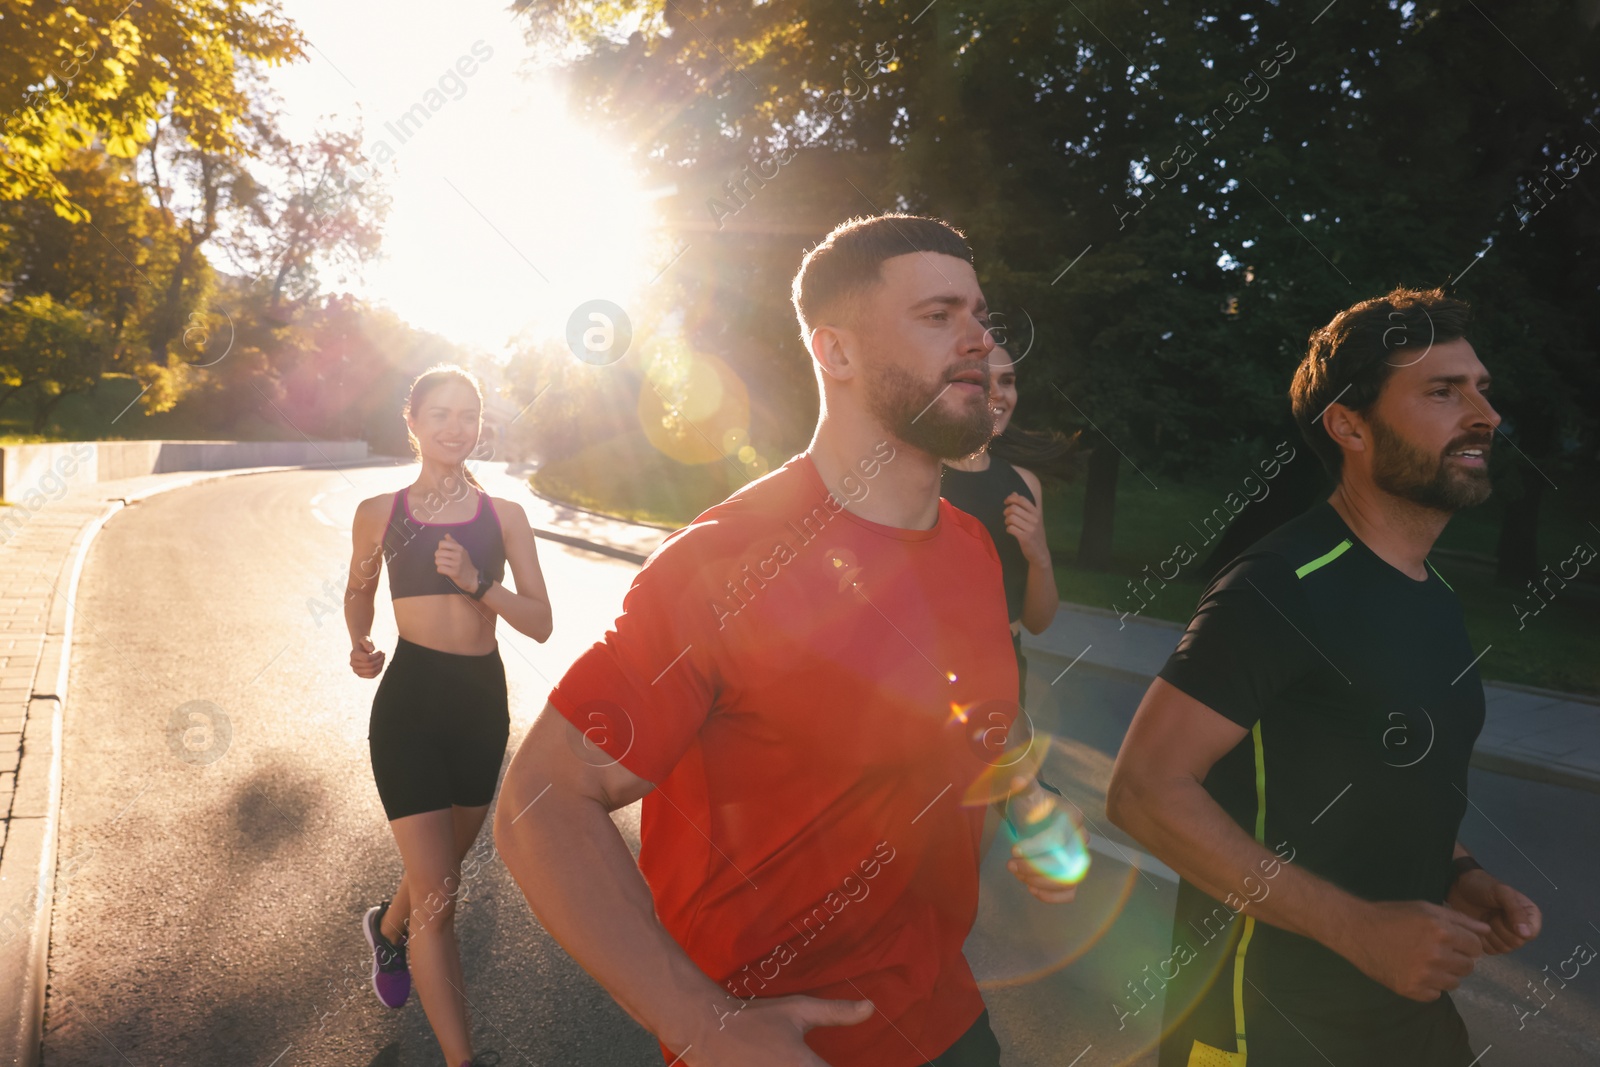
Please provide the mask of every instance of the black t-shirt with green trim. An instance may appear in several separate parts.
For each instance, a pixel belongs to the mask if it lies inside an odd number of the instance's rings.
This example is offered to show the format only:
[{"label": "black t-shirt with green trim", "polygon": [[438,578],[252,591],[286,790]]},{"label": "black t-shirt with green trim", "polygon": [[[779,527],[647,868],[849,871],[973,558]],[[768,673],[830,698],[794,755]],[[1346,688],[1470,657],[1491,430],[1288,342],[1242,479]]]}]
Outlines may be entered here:
[{"label": "black t-shirt with green trim", "polygon": [[[1212,767],[1203,786],[1237,823],[1279,857],[1366,899],[1443,901],[1451,882],[1453,849],[1465,810],[1469,756],[1485,717],[1483,691],[1458,598],[1429,562],[1426,580],[1415,580],[1378,557],[1358,539],[1331,505],[1323,501],[1237,556],[1214,580],[1159,677],[1251,733]],[[1393,993],[1317,942],[1235,914],[1247,899],[1265,899],[1280,868],[1269,862],[1250,879],[1242,876],[1228,907],[1185,881],[1180,885],[1172,956],[1153,971],[1167,998],[1161,1067],[1188,1064],[1194,1040],[1231,1052],[1243,1030],[1252,1067],[1313,1063],[1452,1065],[1466,1048],[1464,1027],[1447,997],[1426,1005]]]}]

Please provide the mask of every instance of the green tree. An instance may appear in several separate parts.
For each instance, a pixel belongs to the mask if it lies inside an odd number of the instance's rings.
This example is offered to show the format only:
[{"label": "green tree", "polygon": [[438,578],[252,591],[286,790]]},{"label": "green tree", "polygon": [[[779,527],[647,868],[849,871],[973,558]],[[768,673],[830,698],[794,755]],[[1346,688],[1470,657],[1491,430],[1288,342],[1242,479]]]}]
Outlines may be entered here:
[{"label": "green tree", "polygon": [[[529,9],[533,38],[572,58],[573,97],[628,139],[653,181],[677,186],[671,221],[696,244],[697,271],[677,295],[685,307],[714,306],[695,341],[726,352],[753,384],[808,376],[780,297],[802,249],[845,215],[903,208],[943,215],[969,230],[985,289],[1000,308],[1027,308],[1034,347],[1020,371],[1024,413],[1089,435],[1081,565],[1111,565],[1116,484],[1125,461],[1155,483],[1206,468],[1254,437],[1282,438],[1289,376],[1309,332],[1343,306],[1394,286],[1450,283],[1507,221],[1507,207],[1547,161],[1570,148],[1596,110],[1596,33],[1578,5],[1546,0],[1521,8],[1513,35],[1543,44],[1535,67],[1474,4],[1337,6],[1318,12],[1242,3],[1047,4],[1036,0],[945,0],[924,10],[842,2],[736,5],[714,0],[591,3],[565,0]],[[1574,237],[1592,230],[1592,203],[1575,192],[1565,207],[1588,221],[1546,241],[1556,272],[1510,254],[1464,277],[1463,293],[1510,294],[1513,273],[1547,297],[1522,303],[1480,300],[1486,340],[1522,321],[1542,342],[1518,347],[1497,371],[1519,396],[1541,381],[1572,398],[1548,447],[1593,452],[1591,385],[1580,364],[1596,347],[1593,264]],[[809,421],[808,405],[795,401],[774,423],[788,431]],[[894,57],[881,74],[866,78],[861,67],[886,47]],[[1524,413],[1512,433],[1538,433]],[[795,152],[774,174],[770,159]]]},{"label": "green tree", "polygon": [[0,306],[0,405],[24,388],[31,387],[36,391],[32,431],[42,433],[53,410],[66,395],[88,389],[96,383],[110,344],[110,332],[104,323],[90,313],[56,302],[49,294],[25,296]]},{"label": "green tree", "polygon": [[98,143],[111,155],[132,159],[163,119],[175,124],[197,149],[225,155],[240,152],[239,122],[251,107],[257,66],[302,58],[304,41],[273,0],[165,0],[161,3],[129,5],[122,0],[84,0],[73,4],[5,3],[0,23],[0,104],[7,112],[0,141],[0,200],[43,199],[65,218],[82,219],[84,210],[58,176],[68,153]]}]

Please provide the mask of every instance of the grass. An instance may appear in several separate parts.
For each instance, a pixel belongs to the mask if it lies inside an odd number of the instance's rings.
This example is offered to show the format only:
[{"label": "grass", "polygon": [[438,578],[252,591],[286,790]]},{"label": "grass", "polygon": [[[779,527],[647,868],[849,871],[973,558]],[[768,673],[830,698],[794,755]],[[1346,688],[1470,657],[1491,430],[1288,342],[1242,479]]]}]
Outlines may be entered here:
[{"label": "grass", "polygon": [[[1494,502],[1456,515],[1440,539],[1434,562],[1460,598],[1474,648],[1488,650],[1477,665],[1486,679],[1600,696],[1600,657],[1594,656],[1595,638],[1600,632],[1600,560],[1584,570],[1589,580],[1560,591],[1543,610],[1520,623],[1514,605],[1533,605],[1526,592],[1495,585],[1493,568],[1451,551],[1492,557],[1499,530],[1502,506]],[[1106,572],[1080,568],[1073,563],[1082,526],[1083,484],[1046,484],[1045,521],[1057,563],[1056,576],[1064,601],[1106,610],[1128,610],[1138,605],[1127,584],[1157,569],[1181,540],[1196,546],[1201,556],[1154,594],[1140,615],[1186,624],[1205,588],[1195,576],[1208,548],[1193,527],[1240,484],[1217,479],[1195,479],[1182,484],[1163,477],[1159,491],[1129,470],[1119,480],[1112,566]],[[641,443],[621,439],[593,447],[573,459],[545,465],[532,480],[538,491],[588,509],[629,519],[672,526],[682,525],[725,494],[720,470],[679,466]],[[1540,521],[1540,559],[1555,562],[1567,559],[1580,541],[1600,547],[1600,534],[1587,525],[1578,501],[1595,498],[1600,486],[1574,484],[1545,495]],[[1272,450],[1263,449],[1233,465],[1242,472]]]},{"label": "grass", "polygon": [[685,525],[704,510],[723,499],[742,483],[730,478],[733,469],[725,464],[683,465],[663,455],[640,436],[623,436],[595,444],[568,458],[544,462],[528,480],[534,489],[545,496],[630,521],[677,527]]},{"label": "grass", "polygon": [[[1493,557],[1502,510],[1494,503],[1456,515],[1440,539],[1435,562],[1460,597],[1474,645],[1488,650],[1478,667],[1485,678],[1600,696],[1600,658],[1592,654],[1600,628],[1599,561],[1585,568],[1586,581],[1559,592],[1538,614],[1519,621],[1515,606],[1535,606],[1526,592],[1494,585],[1492,569],[1448,552]],[[1163,477],[1159,491],[1134,472],[1125,470],[1119,481],[1112,566],[1103,572],[1073,565],[1082,523],[1083,485],[1046,485],[1044,518],[1058,563],[1055,573],[1064,601],[1109,610],[1127,610],[1137,606],[1127,584],[1170,557],[1178,540],[1200,545],[1191,527],[1239,485],[1205,478],[1179,484]],[[686,466],[664,457],[641,438],[623,437],[595,445],[570,458],[544,464],[529,481],[542,494],[625,520],[677,527],[688,522],[740,485],[731,467],[721,464]],[[139,395],[138,383],[126,375],[111,375],[93,393],[68,397],[59,404],[44,434],[32,434],[30,407],[17,401],[0,408],[0,444],[79,440],[217,439],[189,407],[147,417],[132,401]],[[1577,501],[1600,496],[1600,478],[1588,484],[1571,484],[1545,494],[1540,523],[1540,559],[1554,563],[1568,558],[1580,542],[1600,546],[1600,535],[1579,511]],[[1193,563],[1157,592],[1140,614],[1185,624],[1204,590]],[[284,430],[251,415],[222,436],[236,440],[282,440]],[[1233,464],[1242,471],[1271,450]]]},{"label": "grass", "polygon": [[[1484,679],[1600,696],[1600,659],[1593,654],[1600,628],[1600,560],[1579,572],[1586,580],[1557,591],[1540,613],[1519,621],[1516,606],[1537,607],[1529,592],[1495,584],[1493,566],[1447,554],[1452,551],[1492,557],[1499,531],[1502,507],[1492,500],[1489,504],[1457,514],[1440,538],[1433,562],[1459,596],[1474,648],[1487,651],[1477,665]],[[1107,610],[1127,610],[1139,604],[1126,585],[1149,565],[1153,570],[1173,553],[1168,531],[1182,531],[1238,486],[1219,482],[1163,483],[1159,491],[1126,472],[1119,482],[1112,568],[1104,572],[1082,569],[1069,562],[1057,563],[1056,578],[1063,600]],[[1545,495],[1540,518],[1540,559],[1553,565],[1567,559],[1581,541],[1600,548],[1600,536],[1577,510],[1581,501],[1594,499],[1600,486],[1573,484]],[[1082,485],[1046,486],[1045,520],[1052,549],[1059,561],[1074,558],[1082,523]],[[1204,589],[1203,583],[1186,577],[1187,570],[1155,594],[1141,615],[1186,624]]]}]

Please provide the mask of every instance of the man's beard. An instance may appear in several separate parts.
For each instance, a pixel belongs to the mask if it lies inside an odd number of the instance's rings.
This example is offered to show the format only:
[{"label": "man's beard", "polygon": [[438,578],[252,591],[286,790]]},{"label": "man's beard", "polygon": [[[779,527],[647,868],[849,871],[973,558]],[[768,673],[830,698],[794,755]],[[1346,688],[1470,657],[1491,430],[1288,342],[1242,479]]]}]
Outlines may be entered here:
[{"label": "man's beard", "polygon": [[889,432],[908,445],[940,458],[957,458],[971,455],[985,446],[993,435],[994,416],[988,402],[987,379],[982,403],[954,412],[942,411],[936,401],[951,384],[948,380],[929,383],[919,380],[903,369],[895,366],[882,366],[871,371],[868,386],[868,408]]},{"label": "man's beard", "polygon": [[[1492,487],[1487,465],[1482,469],[1456,468],[1442,454],[1432,454],[1406,440],[1380,419],[1374,417],[1368,420],[1373,430],[1373,480],[1377,487],[1393,495],[1423,506],[1451,513],[1483,503],[1491,495]],[[1446,451],[1454,451],[1481,443],[1487,460],[1489,441],[1466,440],[1452,443]]]}]

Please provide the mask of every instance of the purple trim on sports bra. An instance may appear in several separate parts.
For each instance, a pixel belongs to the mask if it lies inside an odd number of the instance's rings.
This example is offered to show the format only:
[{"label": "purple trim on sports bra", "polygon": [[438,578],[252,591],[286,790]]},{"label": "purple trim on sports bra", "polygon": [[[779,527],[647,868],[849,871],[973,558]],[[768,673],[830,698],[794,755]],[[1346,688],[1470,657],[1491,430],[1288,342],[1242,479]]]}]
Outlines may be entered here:
[{"label": "purple trim on sports bra", "polygon": [[[409,486],[402,490],[406,516],[408,520],[422,526],[436,526],[440,527],[469,525],[477,521],[481,515],[487,494],[481,491],[478,494],[477,510],[472,518],[463,522],[447,523],[430,523],[415,519],[409,508]],[[498,517],[496,513],[496,520],[498,523]]]}]

